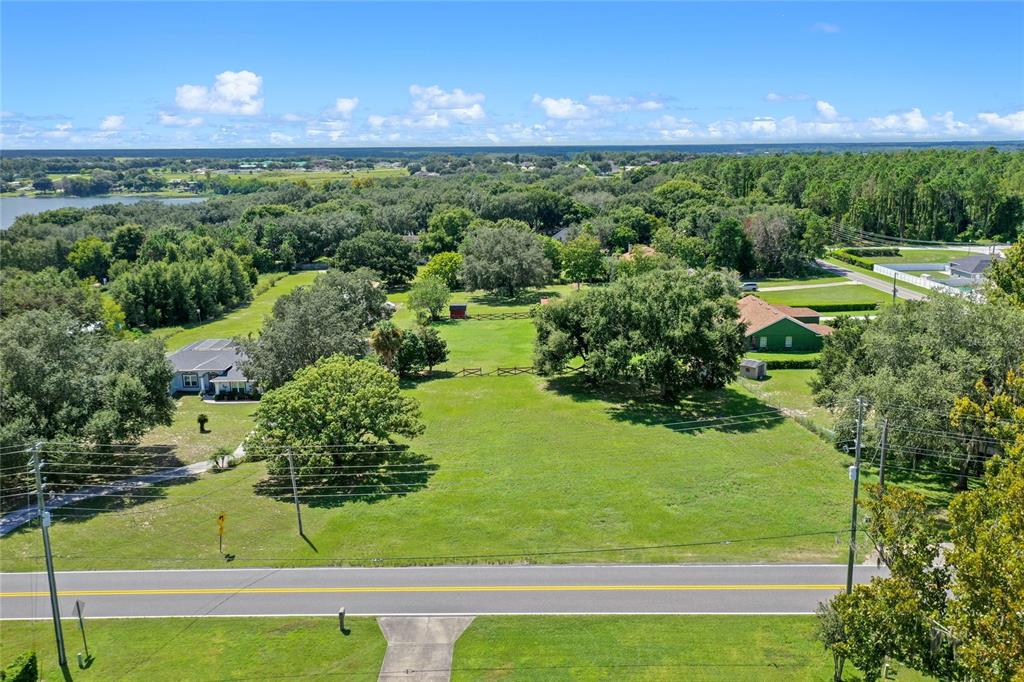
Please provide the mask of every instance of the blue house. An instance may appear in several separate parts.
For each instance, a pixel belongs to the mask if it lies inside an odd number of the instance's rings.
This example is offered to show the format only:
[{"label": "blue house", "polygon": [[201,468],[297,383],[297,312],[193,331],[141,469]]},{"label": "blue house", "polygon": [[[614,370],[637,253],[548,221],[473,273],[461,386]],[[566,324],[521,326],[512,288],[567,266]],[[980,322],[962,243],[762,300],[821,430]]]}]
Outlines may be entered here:
[{"label": "blue house", "polygon": [[256,392],[254,385],[245,376],[240,367],[240,363],[245,360],[245,355],[234,342],[228,339],[210,339],[195,342],[167,356],[174,369],[174,377],[170,386],[170,393],[197,393],[203,395],[232,394],[252,395]]}]

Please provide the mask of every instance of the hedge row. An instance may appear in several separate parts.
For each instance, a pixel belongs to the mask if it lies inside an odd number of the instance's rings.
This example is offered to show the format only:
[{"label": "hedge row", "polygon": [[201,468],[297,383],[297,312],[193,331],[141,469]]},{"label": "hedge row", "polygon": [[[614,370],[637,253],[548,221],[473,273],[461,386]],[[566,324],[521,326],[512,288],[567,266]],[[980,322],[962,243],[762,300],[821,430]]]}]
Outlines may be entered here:
[{"label": "hedge row", "polygon": [[784,359],[782,360],[767,360],[768,370],[777,369],[815,369],[818,365],[818,359]]},{"label": "hedge row", "polygon": [[860,303],[846,303],[824,304],[810,304],[806,306],[811,308],[818,312],[837,312],[848,311],[871,310],[877,310],[879,307],[879,303],[871,303],[864,302]]},{"label": "hedge row", "polygon": [[854,256],[867,257],[900,256],[902,251],[897,247],[850,247],[840,250],[846,253]]},{"label": "hedge row", "polygon": [[844,250],[833,250],[830,255],[837,260],[869,270],[873,270],[873,263],[867,260],[851,254]]}]

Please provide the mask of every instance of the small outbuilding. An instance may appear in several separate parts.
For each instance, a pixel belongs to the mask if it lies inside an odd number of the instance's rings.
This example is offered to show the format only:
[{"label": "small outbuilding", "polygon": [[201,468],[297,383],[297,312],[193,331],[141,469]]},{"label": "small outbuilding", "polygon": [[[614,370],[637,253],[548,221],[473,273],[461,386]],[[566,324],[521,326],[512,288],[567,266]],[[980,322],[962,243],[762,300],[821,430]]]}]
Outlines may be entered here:
[{"label": "small outbuilding", "polygon": [[449,309],[450,319],[466,319],[468,316],[467,310],[468,308],[468,304],[450,304]]},{"label": "small outbuilding", "polygon": [[767,365],[766,361],[749,358],[744,358],[740,364],[740,375],[746,378],[760,381],[765,379],[767,375]]}]

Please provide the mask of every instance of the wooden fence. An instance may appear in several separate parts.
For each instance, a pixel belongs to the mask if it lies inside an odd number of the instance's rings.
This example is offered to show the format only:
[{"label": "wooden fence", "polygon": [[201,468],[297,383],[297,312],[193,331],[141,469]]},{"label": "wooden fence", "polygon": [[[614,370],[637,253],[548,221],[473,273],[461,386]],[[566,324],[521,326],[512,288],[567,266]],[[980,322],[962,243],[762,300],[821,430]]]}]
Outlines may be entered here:
[{"label": "wooden fence", "polygon": [[536,371],[534,367],[530,366],[522,367],[515,366],[513,367],[499,367],[493,370],[485,371],[481,368],[464,368],[452,373],[452,377],[487,376],[509,376],[527,374],[532,375],[536,375]]},{"label": "wooden fence", "polygon": [[464,319],[473,320],[505,320],[530,319],[530,311],[520,311],[517,312],[483,313],[470,314]]},{"label": "wooden fence", "polygon": [[[499,367],[491,370],[485,371],[481,368],[463,368],[460,370],[452,371],[451,378],[476,376],[478,377],[495,376],[536,375],[539,374],[533,366],[514,366],[510,367]],[[564,373],[576,373],[584,370],[584,366],[573,368],[565,368]]]}]

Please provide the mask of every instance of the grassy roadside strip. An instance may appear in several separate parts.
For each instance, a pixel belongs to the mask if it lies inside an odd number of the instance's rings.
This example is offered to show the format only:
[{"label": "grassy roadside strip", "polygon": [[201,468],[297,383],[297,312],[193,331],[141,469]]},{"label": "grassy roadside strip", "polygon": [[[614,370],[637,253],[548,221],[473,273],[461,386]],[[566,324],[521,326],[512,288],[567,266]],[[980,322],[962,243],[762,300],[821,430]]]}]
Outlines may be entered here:
[{"label": "grassy roadside strip", "polygon": [[[77,681],[108,680],[158,682],[302,678],[315,679],[377,680],[387,643],[373,618],[346,618],[348,636],[339,633],[337,618],[309,617],[276,617],[272,618],[224,618],[86,619],[86,635],[94,662],[83,671],[75,663],[76,654],[83,650],[77,620],[68,618],[63,621],[71,678]],[[40,660],[40,680],[65,680],[57,663],[50,620],[33,621],[0,621],[3,640],[2,663],[7,664],[24,651],[35,650]]]},{"label": "grassy roadside strip", "polygon": [[[545,681],[552,680],[683,680],[743,682],[825,680],[832,678],[832,658],[815,639],[815,616],[714,616],[538,616],[477,618],[456,643],[451,680],[458,682],[485,680]],[[922,680],[921,676],[912,671],[899,673],[898,680]],[[843,679],[860,679],[853,667],[848,665]]]},{"label": "grassy roadside strip", "polygon": [[[875,279],[889,286],[891,291],[892,282],[891,278],[887,278],[871,270],[831,258],[825,258],[824,260],[832,265],[870,276]],[[905,282],[897,282],[898,287],[918,292],[927,295],[931,295],[935,292],[925,288]]]}]

